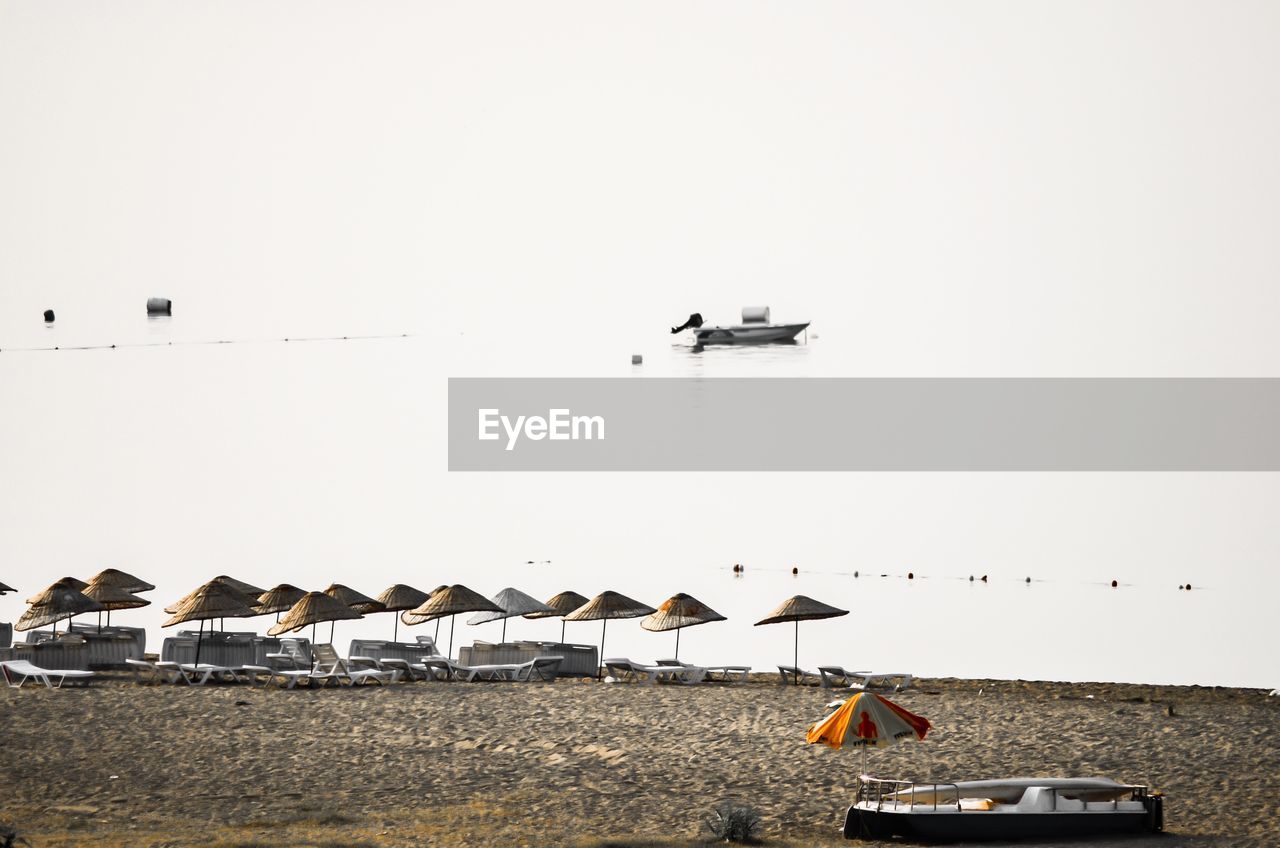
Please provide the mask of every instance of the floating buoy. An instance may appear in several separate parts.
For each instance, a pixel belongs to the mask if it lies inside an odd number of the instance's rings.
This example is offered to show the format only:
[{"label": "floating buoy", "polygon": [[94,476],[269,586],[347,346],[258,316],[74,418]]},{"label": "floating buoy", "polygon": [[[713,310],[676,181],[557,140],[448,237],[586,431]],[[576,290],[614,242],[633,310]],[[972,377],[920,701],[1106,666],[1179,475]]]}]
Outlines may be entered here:
[{"label": "floating buoy", "polygon": [[969,582],[974,582],[974,578],[975,579],[973,575],[970,575],[968,579],[969,579]]},{"label": "floating buoy", "polygon": [[985,583],[988,582],[988,576],[984,574],[981,578],[981,582]]},{"label": "floating buoy", "polygon": [[148,299],[146,305],[148,315],[160,315],[164,316],[171,315],[172,301],[165,298],[153,297]]},{"label": "floating buoy", "polygon": [[641,365],[643,362],[643,356],[639,354],[633,354],[631,357],[631,364],[636,365]]},{"label": "floating buoy", "polygon": [[1028,576],[1025,581],[1027,585],[1031,583],[1031,578]]},{"label": "floating buoy", "polygon": [[55,315],[54,310],[50,309],[44,311],[43,316],[45,323],[53,323],[55,320]]},{"label": "floating buoy", "polygon": [[1111,586],[1112,588],[1116,588],[1118,587],[1118,583],[1114,578],[1111,582]]},{"label": "floating buoy", "polygon": [[798,567],[792,567],[791,573],[794,575],[798,575]]},{"label": "floating buoy", "polygon": [[860,577],[859,576],[859,571],[855,570],[854,574],[852,575],[856,578]]},{"label": "floating buoy", "polygon": [[1186,590],[1189,591],[1193,588],[1192,587],[1190,583],[1186,584]]},{"label": "floating buoy", "polygon": [[909,580],[913,580],[914,578],[914,573],[912,572],[908,572],[907,579]]}]

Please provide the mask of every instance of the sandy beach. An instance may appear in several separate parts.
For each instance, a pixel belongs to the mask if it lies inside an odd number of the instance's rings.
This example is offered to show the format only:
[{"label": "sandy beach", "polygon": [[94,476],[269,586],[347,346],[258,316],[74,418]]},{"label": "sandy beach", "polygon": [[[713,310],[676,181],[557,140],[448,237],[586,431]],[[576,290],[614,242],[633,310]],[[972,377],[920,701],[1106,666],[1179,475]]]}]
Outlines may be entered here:
[{"label": "sandy beach", "polygon": [[[5,690],[0,738],[0,818],[37,846],[497,845],[685,845],[708,839],[700,820],[719,800],[736,799],[763,814],[762,841],[780,845],[840,845],[838,830],[861,754],[805,745],[803,731],[836,695],[815,687],[781,687],[764,676],[748,685],[650,686],[565,680],[534,685],[438,683],[298,691],[228,686],[197,688],[134,685],[126,676],[110,676],[88,691]],[[1268,846],[1280,844],[1280,701],[1253,690],[996,681],[925,680],[895,699],[934,723],[929,739],[870,754],[870,771],[886,776],[951,779],[1022,775],[1102,775],[1149,785],[1166,793],[1167,835],[1119,840],[1116,844]]]}]

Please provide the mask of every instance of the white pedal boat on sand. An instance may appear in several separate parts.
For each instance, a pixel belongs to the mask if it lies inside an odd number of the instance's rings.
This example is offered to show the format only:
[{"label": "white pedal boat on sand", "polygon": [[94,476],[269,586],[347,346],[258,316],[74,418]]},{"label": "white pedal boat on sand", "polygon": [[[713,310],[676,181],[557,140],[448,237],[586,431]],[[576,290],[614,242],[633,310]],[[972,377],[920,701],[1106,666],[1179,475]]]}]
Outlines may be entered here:
[{"label": "white pedal boat on sand", "polygon": [[1066,837],[1163,831],[1163,796],[1149,793],[1146,786],[1122,784],[1106,778],[1024,778],[943,783],[923,783],[883,779],[861,775],[854,804],[848,808],[843,828],[845,838],[887,839],[896,836],[912,839],[957,841],[969,839],[998,840],[1027,838]]},{"label": "white pedal boat on sand", "polygon": [[809,322],[785,324],[771,324],[769,307],[747,307],[742,310],[742,323],[738,325],[724,326],[715,326],[705,325],[692,329],[695,341],[698,345],[721,344],[754,344],[792,342],[798,334],[809,326]]}]

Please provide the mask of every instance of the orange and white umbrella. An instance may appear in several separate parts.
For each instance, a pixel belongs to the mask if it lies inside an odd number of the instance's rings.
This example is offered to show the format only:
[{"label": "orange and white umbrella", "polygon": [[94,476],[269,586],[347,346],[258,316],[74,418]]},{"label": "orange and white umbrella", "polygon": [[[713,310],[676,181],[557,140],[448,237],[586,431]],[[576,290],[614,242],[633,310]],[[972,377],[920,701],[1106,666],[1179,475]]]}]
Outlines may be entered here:
[{"label": "orange and white umbrella", "polygon": [[931,727],[929,721],[874,693],[861,692],[852,696],[832,713],[808,729],[807,743],[823,743],[837,750],[846,744],[863,747],[888,747],[902,740],[912,738],[923,740]]}]

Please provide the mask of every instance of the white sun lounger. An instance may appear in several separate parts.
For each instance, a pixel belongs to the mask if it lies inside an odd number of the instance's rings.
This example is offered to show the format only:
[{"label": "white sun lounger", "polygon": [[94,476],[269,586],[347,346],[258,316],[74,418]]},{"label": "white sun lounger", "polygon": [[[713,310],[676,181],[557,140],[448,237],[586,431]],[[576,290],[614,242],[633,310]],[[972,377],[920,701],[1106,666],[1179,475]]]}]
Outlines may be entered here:
[{"label": "white sun lounger", "polygon": [[167,661],[152,662],[126,657],[125,662],[134,672],[135,682],[140,684],[147,683],[155,684],[162,683],[174,684],[190,682],[187,676],[177,662]]},{"label": "white sun lounger", "polygon": [[384,684],[394,682],[399,679],[400,671],[352,667],[338,655],[333,645],[322,644],[313,646],[317,664],[316,670],[309,674],[312,681],[326,683],[333,679],[341,685],[352,685],[372,683]]},{"label": "white sun lounger", "polygon": [[[12,660],[8,661],[0,661],[0,670],[7,685],[12,688],[21,688],[27,680],[35,680],[43,684],[48,688],[61,688],[64,682],[69,680],[86,684],[95,676],[95,672],[79,670],[45,669],[36,666],[25,660]],[[56,677],[57,683],[52,682]]]},{"label": "white sun lounger", "polygon": [[891,681],[897,681],[893,687],[893,691],[901,691],[909,688],[914,677],[908,673],[858,672],[849,674],[850,684],[849,688],[862,689],[868,688],[878,685],[887,685]]},{"label": "white sun lounger", "polygon": [[777,665],[780,676],[780,681],[782,685],[790,685],[794,683],[804,683],[807,679],[820,677],[813,672],[805,670],[795,666]]},{"label": "white sun lounger", "polygon": [[466,680],[470,682],[477,681],[504,681],[529,682],[536,678],[545,682],[553,681],[563,658],[559,656],[547,656],[535,658],[521,664],[492,664],[466,667]]},{"label": "white sun lounger", "polygon": [[704,668],[706,673],[705,679],[710,682],[743,683],[748,681],[751,667],[739,665],[705,666],[700,666],[672,659],[660,659],[655,662],[661,666],[682,666],[688,668]]},{"label": "white sun lounger", "polygon": [[605,667],[610,675],[621,681],[629,680],[652,684],[662,681],[686,684],[700,683],[706,678],[707,668],[682,664],[674,665],[644,665],[625,658],[613,658],[604,660]]}]

